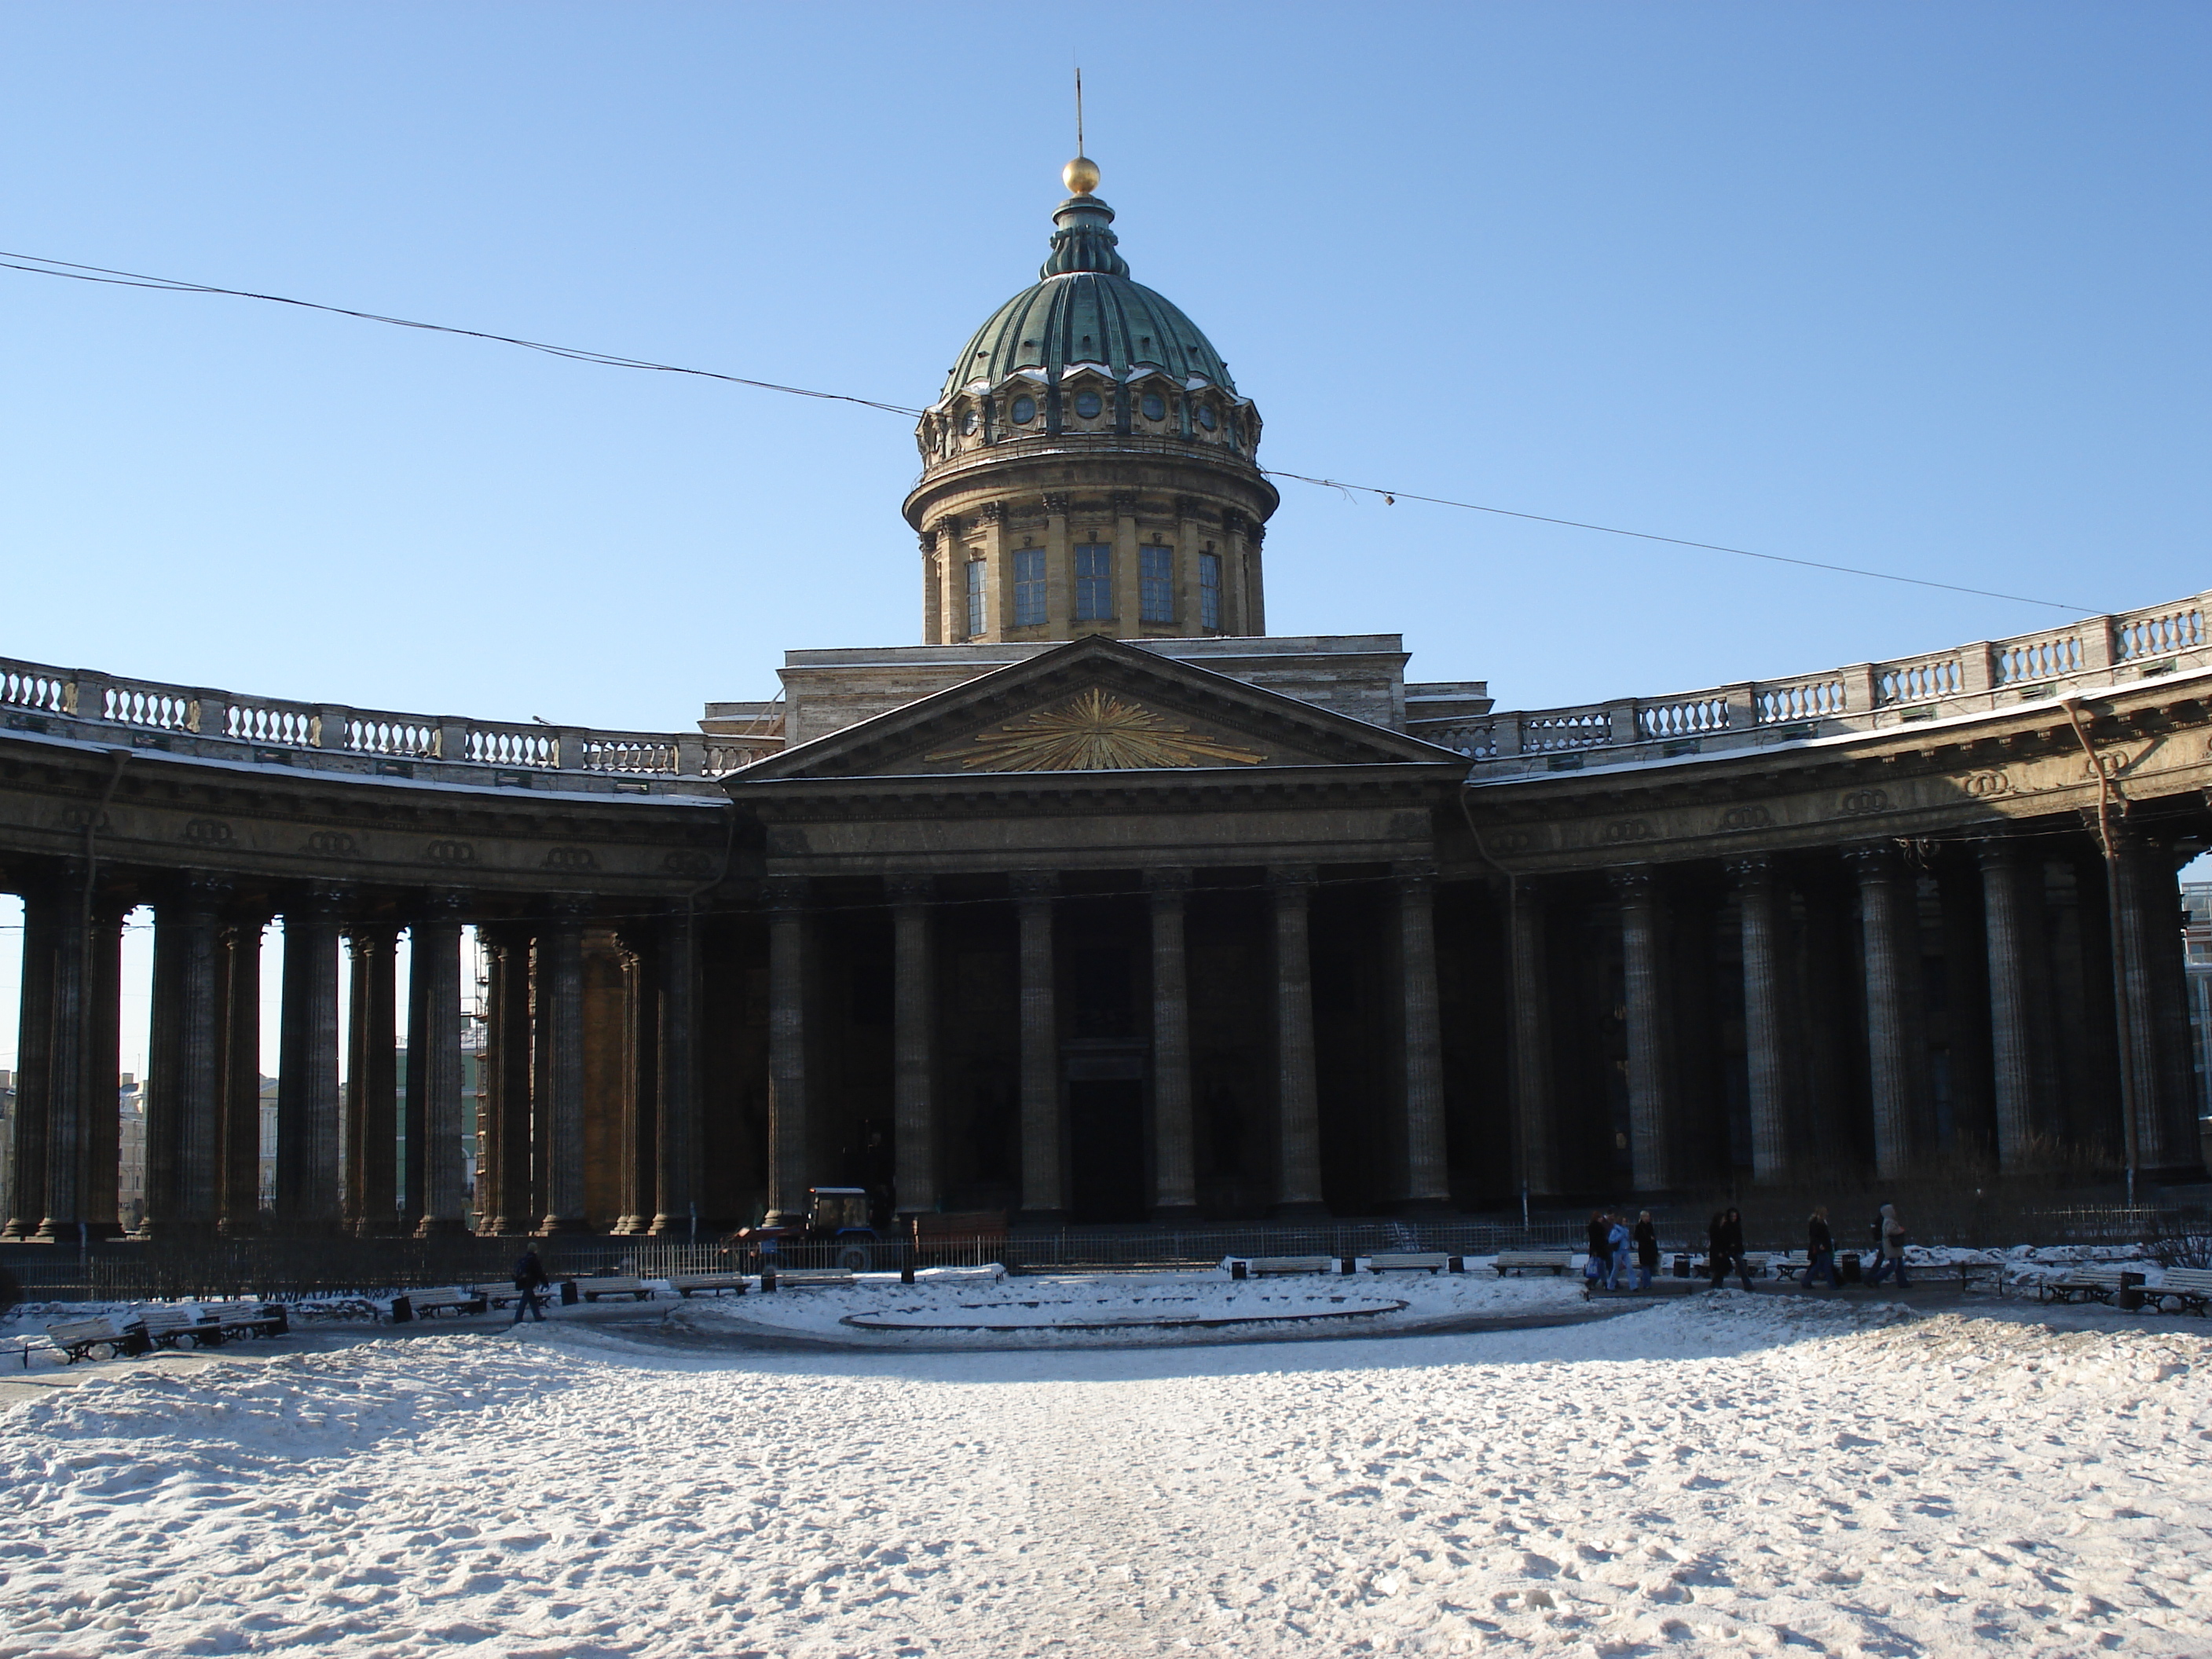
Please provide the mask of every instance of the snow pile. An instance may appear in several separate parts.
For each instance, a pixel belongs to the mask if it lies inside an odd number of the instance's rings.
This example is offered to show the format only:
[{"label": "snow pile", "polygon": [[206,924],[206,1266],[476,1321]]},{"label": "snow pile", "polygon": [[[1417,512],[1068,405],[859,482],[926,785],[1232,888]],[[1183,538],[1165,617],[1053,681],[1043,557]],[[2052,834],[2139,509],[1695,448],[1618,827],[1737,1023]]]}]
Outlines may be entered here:
[{"label": "snow pile", "polygon": [[1417,1329],[1449,1320],[1559,1314],[1583,1307],[1580,1279],[1556,1277],[1499,1279],[1491,1273],[1289,1275],[1237,1281],[1219,1272],[1003,1276],[1003,1269],[922,1272],[909,1286],[891,1274],[862,1275],[848,1285],[815,1285],[732,1298],[695,1298],[672,1312],[672,1322],[689,1331],[793,1335],[883,1346],[1018,1346],[1125,1344],[1132,1340],[1209,1342],[1233,1334],[1270,1340],[1288,1334],[1267,1322],[1293,1321],[1316,1334],[1349,1326],[1364,1332]]},{"label": "snow pile", "polygon": [[605,1323],[362,1342],[342,1352],[211,1364],[187,1377],[120,1367],[0,1418],[0,1657],[319,1650],[341,1655],[841,1656],[1455,1655],[1495,1645],[1547,1654],[1751,1651],[2201,1655],[2212,1620],[2212,1341],[2191,1330],[2081,1330],[1725,1291],[1577,1326],[1368,1342],[1062,1352],[712,1354],[647,1346]]}]

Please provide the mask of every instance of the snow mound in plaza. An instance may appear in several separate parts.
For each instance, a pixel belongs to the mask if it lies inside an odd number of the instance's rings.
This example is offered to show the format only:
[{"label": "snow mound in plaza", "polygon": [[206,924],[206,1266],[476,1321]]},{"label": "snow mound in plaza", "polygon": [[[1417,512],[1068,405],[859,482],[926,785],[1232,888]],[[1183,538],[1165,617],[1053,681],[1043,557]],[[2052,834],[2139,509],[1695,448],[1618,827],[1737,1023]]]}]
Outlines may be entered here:
[{"label": "snow mound in plaza", "polygon": [[1221,1272],[1005,1276],[1000,1269],[925,1271],[909,1285],[888,1274],[735,1298],[696,1299],[671,1312],[670,1325],[688,1334],[778,1334],[884,1346],[953,1342],[967,1346],[1110,1345],[1134,1340],[1197,1342],[1277,1339],[1304,1330],[1413,1331],[1460,1319],[1570,1315],[1584,1306],[1579,1281],[1557,1278],[1500,1279],[1492,1274],[1315,1274],[1235,1281]]}]

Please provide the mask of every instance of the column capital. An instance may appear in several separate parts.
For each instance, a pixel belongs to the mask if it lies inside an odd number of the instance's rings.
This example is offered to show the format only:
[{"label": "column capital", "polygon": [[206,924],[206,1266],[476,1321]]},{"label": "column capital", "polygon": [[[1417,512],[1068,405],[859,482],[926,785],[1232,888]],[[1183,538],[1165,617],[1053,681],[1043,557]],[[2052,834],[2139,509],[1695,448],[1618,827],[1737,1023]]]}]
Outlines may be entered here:
[{"label": "column capital", "polygon": [[210,921],[218,915],[234,892],[233,883],[222,877],[202,872],[187,874],[173,883],[165,896],[183,920]]},{"label": "column capital", "polygon": [[808,896],[808,878],[803,876],[789,875],[771,875],[763,879],[761,885],[761,897],[763,907],[771,912],[795,912],[805,908]]},{"label": "column capital", "polygon": [[1607,872],[1607,883],[1623,904],[1638,904],[1650,902],[1655,896],[1656,886],[1656,872],[1646,866],[1613,870]]},{"label": "column capital", "polygon": [[470,901],[470,895],[461,890],[442,889],[431,890],[419,896],[411,908],[413,921],[422,925],[459,922]]},{"label": "column capital", "polygon": [[1279,893],[1309,890],[1317,882],[1317,868],[1310,864],[1270,865],[1267,870],[1267,884]]},{"label": "column capital", "polygon": [[919,549],[926,555],[934,554],[938,549],[939,533],[937,527],[933,526],[918,532]]},{"label": "column capital", "polygon": [[1398,860],[1391,865],[1391,878],[1401,889],[1432,885],[1439,876],[1437,864],[1429,860]]},{"label": "column capital", "polygon": [[317,884],[296,890],[283,912],[288,916],[296,913],[307,920],[337,921],[354,899],[354,890],[343,884]]},{"label": "column capital", "polygon": [[376,921],[357,921],[348,924],[343,932],[349,952],[357,956],[380,948],[388,954],[395,949],[401,927],[396,923]]},{"label": "column capital", "polygon": [[1880,842],[1848,846],[1841,849],[1844,860],[1862,883],[1887,879],[1896,876],[1901,869],[1901,861],[1897,848],[1892,842]]},{"label": "column capital", "polygon": [[1148,869],[1145,873],[1144,886],[1155,900],[1178,898],[1188,890],[1193,882],[1192,872],[1186,868],[1166,867]]},{"label": "column capital", "polygon": [[1050,900],[1057,895],[1060,884],[1059,873],[1050,871],[1025,871],[1011,872],[1008,877],[1009,890],[1014,897],[1024,900]]},{"label": "column capital", "polygon": [[595,900],[592,895],[579,893],[564,893],[544,896],[542,902],[547,919],[563,924],[580,923],[595,908]]},{"label": "column capital", "polygon": [[1770,885],[1775,878],[1774,862],[1770,854],[1760,853],[1742,855],[1726,860],[1723,867],[1739,890]]},{"label": "column capital", "polygon": [[1007,508],[1005,501],[994,501],[984,502],[980,509],[980,517],[985,525],[1002,524],[1006,519]]},{"label": "column capital", "polygon": [[1176,516],[1183,520],[1201,520],[1205,514],[1206,504],[1202,498],[1185,495],[1176,497],[1174,505]]},{"label": "column capital", "polygon": [[1139,506],[1138,491],[1118,489],[1110,492],[1110,505],[1113,514],[1117,517],[1131,517],[1136,514]]},{"label": "column capital", "polygon": [[2018,864],[2021,845],[2017,840],[2005,836],[1987,836],[1973,842],[1974,854],[1980,869],[1988,870],[2009,868]]},{"label": "column capital", "polygon": [[1049,516],[1065,517],[1071,509],[1071,498],[1066,492],[1046,492],[1042,498],[1043,511]]},{"label": "column capital", "polygon": [[896,905],[927,904],[934,896],[934,879],[930,875],[908,873],[889,876],[884,878],[884,888],[890,902]]}]

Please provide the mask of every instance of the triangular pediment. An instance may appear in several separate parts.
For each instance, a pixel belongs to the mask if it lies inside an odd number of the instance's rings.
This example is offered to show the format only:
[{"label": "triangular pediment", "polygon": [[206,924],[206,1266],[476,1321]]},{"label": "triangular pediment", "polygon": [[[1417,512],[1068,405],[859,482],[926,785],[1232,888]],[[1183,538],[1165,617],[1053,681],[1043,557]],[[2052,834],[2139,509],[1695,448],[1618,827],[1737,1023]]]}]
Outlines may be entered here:
[{"label": "triangular pediment", "polygon": [[1014,775],[1177,771],[1253,773],[1272,769],[1465,763],[1451,751],[1121,641],[1094,635],[1061,646],[770,757],[732,777],[732,787],[769,781],[932,775],[988,780]]}]

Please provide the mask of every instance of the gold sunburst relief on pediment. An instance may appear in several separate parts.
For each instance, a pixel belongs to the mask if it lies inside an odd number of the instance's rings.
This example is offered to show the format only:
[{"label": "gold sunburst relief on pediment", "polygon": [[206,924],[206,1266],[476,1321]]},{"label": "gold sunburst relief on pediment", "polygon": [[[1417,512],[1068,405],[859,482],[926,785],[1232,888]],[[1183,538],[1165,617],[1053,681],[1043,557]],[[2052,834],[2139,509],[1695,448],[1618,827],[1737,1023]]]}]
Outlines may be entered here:
[{"label": "gold sunburst relief on pediment", "polygon": [[931,760],[957,762],[965,770],[1006,772],[1184,768],[1212,764],[1249,766],[1263,763],[1263,754],[1194,734],[1141,705],[1093,687],[1066,703],[1032,712],[1022,720],[974,736],[967,744],[931,754]]}]

